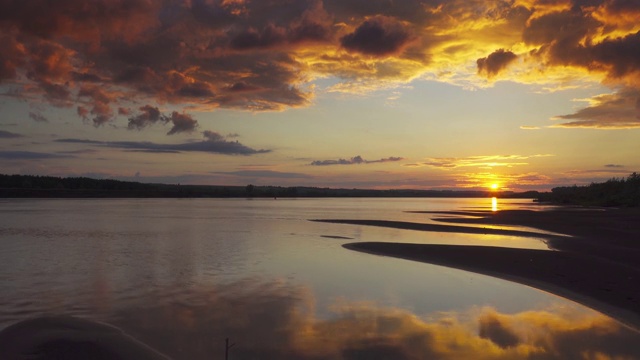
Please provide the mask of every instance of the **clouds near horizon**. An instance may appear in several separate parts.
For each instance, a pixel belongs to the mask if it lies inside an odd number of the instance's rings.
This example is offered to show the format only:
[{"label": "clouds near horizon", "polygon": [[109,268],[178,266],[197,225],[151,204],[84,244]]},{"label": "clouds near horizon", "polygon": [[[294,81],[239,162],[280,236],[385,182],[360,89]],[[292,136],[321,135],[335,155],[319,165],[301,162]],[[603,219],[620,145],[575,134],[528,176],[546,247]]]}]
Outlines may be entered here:
[{"label": "clouds near horizon", "polygon": [[369,164],[378,163],[395,162],[400,161],[405,159],[401,157],[391,157],[374,160],[366,160],[359,155],[348,159],[341,158],[336,160],[316,160],[311,162],[310,165],[315,166],[345,165],[352,165]]},{"label": "clouds near horizon", "polygon": [[224,136],[212,131],[204,131],[203,136],[206,140],[178,143],[174,144],[164,143],[125,141],[100,141],[68,138],[56,140],[57,143],[80,144],[102,147],[121,149],[127,151],[136,151],[154,153],[179,153],[198,152],[231,155],[251,155],[268,153],[272,150],[258,149],[254,149],[242,144],[237,141],[229,141]]},{"label": "clouds near horizon", "polygon": [[463,167],[477,167],[482,168],[505,167],[511,167],[525,165],[529,163],[521,161],[526,159],[554,156],[550,154],[537,154],[535,155],[500,155],[478,156],[472,156],[461,158],[430,158],[426,161],[421,163],[408,164],[409,167],[417,167],[426,166],[443,169],[453,169]]},{"label": "clouds near horizon", "polygon": [[0,131],[0,139],[8,139],[19,138],[23,137],[23,135],[7,131],[1,130]]}]

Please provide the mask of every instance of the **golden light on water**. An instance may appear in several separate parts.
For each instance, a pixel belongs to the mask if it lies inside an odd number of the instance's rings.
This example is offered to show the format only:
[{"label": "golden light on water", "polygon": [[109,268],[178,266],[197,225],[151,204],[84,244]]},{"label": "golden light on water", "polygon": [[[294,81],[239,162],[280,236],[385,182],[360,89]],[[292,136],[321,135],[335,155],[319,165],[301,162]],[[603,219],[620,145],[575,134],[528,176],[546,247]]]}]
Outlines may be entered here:
[{"label": "golden light on water", "polygon": [[498,202],[496,197],[492,197],[491,199],[492,205],[492,211],[498,211]]}]

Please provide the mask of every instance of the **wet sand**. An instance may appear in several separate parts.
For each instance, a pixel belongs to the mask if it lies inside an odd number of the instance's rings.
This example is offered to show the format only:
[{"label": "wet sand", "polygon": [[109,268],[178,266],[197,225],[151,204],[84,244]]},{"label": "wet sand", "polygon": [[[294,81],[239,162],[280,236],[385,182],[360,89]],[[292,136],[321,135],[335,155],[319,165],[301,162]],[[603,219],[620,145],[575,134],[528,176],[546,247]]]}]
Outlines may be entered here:
[{"label": "wet sand", "polygon": [[[550,211],[510,210],[495,212],[486,211],[425,212],[425,216],[442,215],[433,219],[456,225],[408,223],[374,220],[323,220],[328,222],[350,224],[391,227],[412,230],[454,232],[501,235],[530,236],[544,239],[553,251],[475,246],[438,245],[371,242],[352,243],[344,245],[347,249],[423,262],[461,269],[505,279],[541,289],[585,305],[612,317],[636,330],[640,330],[640,209],[620,209],[600,210],[578,209],[561,209]],[[481,225],[497,225],[520,226],[568,235],[559,236],[531,231],[485,228]]]}]

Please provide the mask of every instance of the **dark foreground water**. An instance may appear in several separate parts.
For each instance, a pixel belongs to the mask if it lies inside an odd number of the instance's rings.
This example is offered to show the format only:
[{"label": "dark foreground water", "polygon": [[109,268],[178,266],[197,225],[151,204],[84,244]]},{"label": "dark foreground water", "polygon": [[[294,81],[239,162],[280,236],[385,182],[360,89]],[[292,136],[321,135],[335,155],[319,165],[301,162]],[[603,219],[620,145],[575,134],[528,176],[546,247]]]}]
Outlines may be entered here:
[{"label": "dark foreground water", "polygon": [[344,243],[358,241],[383,241],[468,244],[537,248],[546,248],[540,240],[500,236],[436,233],[312,222],[308,219],[370,219],[430,222],[428,215],[404,211],[531,207],[520,199],[491,204],[491,199],[260,199],[176,199],[30,200],[0,200],[0,329],[17,321],[43,314],[66,314],[108,322],[175,359],[223,359],[225,338],[235,343],[229,359],[640,359],[640,337],[605,316],[577,304],[531,288],[477,274],[420,263],[353,252],[340,247]]}]

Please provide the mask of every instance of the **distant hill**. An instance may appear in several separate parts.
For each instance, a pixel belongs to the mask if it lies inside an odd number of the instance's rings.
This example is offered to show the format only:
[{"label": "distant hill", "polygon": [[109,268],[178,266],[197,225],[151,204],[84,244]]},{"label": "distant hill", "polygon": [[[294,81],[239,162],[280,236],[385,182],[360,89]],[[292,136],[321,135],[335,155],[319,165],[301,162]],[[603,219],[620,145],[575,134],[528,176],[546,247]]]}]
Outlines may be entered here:
[{"label": "distant hill", "polygon": [[587,206],[624,207],[636,207],[640,206],[640,175],[634,172],[626,178],[614,178],[602,183],[595,183],[585,186],[575,186],[559,187],[553,188],[550,193],[541,193],[539,197],[539,201],[561,204],[583,205]]},{"label": "distant hill", "polygon": [[104,180],[81,177],[73,177],[65,178],[46,176],[18,175],[0,175],[0,197],[7,198],[20,198],[24,197],[43,198],[172,198],[205,197],[218,198],[239,197],[243,198],[264,197],[490,197],[495,196],[513,198],[537,198],[540,194],[534,191],[524,193],[477,191],[425,190],[412,190],[400,189],[382,190],[360,189],[342,189],[307,187],[253,186],[255,185],[239,186],[179,185],[145,183],[114,180]]}]

